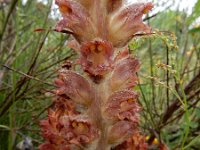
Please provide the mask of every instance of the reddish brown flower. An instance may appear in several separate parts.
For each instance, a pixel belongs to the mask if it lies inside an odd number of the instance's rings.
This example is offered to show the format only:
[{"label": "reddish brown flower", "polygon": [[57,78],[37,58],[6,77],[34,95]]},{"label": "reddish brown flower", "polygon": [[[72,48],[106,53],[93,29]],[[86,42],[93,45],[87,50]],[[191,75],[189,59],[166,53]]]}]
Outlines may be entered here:
[{"label": "reddish brown flower", "polygon": [[77,2],[72,0],[56,0],[56,3],[59,7],[59,9],[63,17],[63,19],[57,24],[56,28],[59,32],[60,31],[64,29],[68,29],[72,31],[74,36],[76,39],[76,40],[80,42],[93,40],[96,36],[95,37],[97,31],[96,30],[88,12],[84,6]]},{"label": "reddish brown flower", "polygon": [[98,136],[98,132],[96,128],[92,125],[91,121],[89,120],[87,116],[82,115],[78,115],[76,116],[63,116],[60,121],[61,121],[61,123],[64,127],[62,131],[62,136],[66,136],[66,137],[70,144],[80,145],[83,144],[88,144],[92,141]]},{"label": "reddish brown flower", "polygon": [[62,70],[60,73],[59,78],[55,80],[55,83],[58,88],[55,92],[56,92],[56,94],[61,96],[64,95],[68,97],[77,103],[82,104],[87,106],[90,104],[94,97],[92,87],[88,81],[85,78],[78,74],[74,72],[65,70]]},{"label": "reddish brown flower", "polygon": [[114,124],[108,132],[108,142],[112,144],[120,143],[124,141],[128,138],[132,136],[135,130],[134,127],[135,127],[131,122],[127,121],[118,121],[118,122]]},{"label": "reddish brown flower", "polygon": [[133,87],[133,86],[137,84],[137,78],[136,73],[138,70],[140,65],[138,59],[129,57],[124,58],[126,59],[121,59],[116,62],[115,65],[114,69],[111,74],[111,76],[109,80],[110,84],[110,86],[113,92],[114,91],[124,89],[129,89]]},{"label": "reddish brown flower", "polygon": [[147,13],[153,7],[152,3],[139,3],[133,4],[129,6],[123,6],[122,0],[90,0],[56,0],[56,3],[59,7],[60,12],[62,13],[63,19],[58,23],[57,28],[58,31],[65,29],[71,30],[73,35],[79,43],[91,41],[95,40],[97,38],[108,41],[112,43],[114,47],[120,47],[125,46],[130,39],[134,37],[135,34],[143,32],[148,33],[152,31],[148,26],[143,23],[142,18],[143,14]]},{"label": "reddish brown flower", "polygon": [[134,136],[131,137],[125,141],[114,148],[113,150],[147,150],[148,146],[145,140],[145,137],[143,136],[138,132],[134,132]]},{"label": "reddish brown flower", "polygon": [[56,111],[59,111],[59,109],[55,111],[49,109],[49,113],[48,120],[43,120],[39,123],[42,129],[42,134],[47,140],[47,142],[41,145],[39,149],[44,150],[49,147],[56,150],[70,149],[70,147],[75,145],[79,147],[86,146],[89,144],[98,137],[98,133],[97,129],[93,126],[91,122],[87,117],[88,116],[78,115],[74,115],[66,116],[68,115],[58,116]]},{"label": "reddish brown flower", "polygon": [[134,34],[143,32],[147,33],[151,32],[151,28],[144,24],[142,20],[142,16],[150,10],[151,10],[153,6],[152,3],[135,3],[137,4],[133,4],[127,7],[125,7],[116,12],[112,15],[110,16],[108,24],[108,29],[109,33],[108,38],[113,44],[114,47],[121,47],[126,45],[128,41],[134,37]]},{"label": "reddish brown flower", "polygon": [[143,14],[147,13],[153,7],[151,3],[139,3],[128,6],[124,5],[124,0],[55,0],[62,15],[62,20],[60,20],[56,27],[57,31],[67,30],[75,39],[75,41],[69,41],[67,45],[76,50],[80,57],[77,63],[81,68],[76,69],[76,72],[72,71],[75,68],[68,64],[63,65],[58,77],[55,81],[56,88],[54,91],[55,94],[52,106],[48,111],[48,119],[40,121],[42,136],[46,139],[45,143],[39,146],[39,150],[81,150],[85,149],[90,150],[146,150],[147,146],[145,142],[144,137],[139,134],[139,114],[140,108],[137,102],[138,94],[131,89],[137,84],[137,78],[136,73],[140,66],[139,60],[130,56],[127,43],[135,34],[143,32],[147,33],[151,32],[151,28],[143,23],[142,18]]},{"label": "reddish brown flower", "polygon": [[124,90],[124,91],[115,92],[114,94],[110,96],[105,106],[105,112],[104,116],[109,119],[110,119],[115,122],[121,120],[126,120],[136,124],[138,123],[138,113],[140,109],[140,108],[137,103],[136,100],[138,96],[138,94],[132,91],[128,90]]},{"label": "reddish brown flower", "polygon": [[111,68],[112,64],[113,48],[111,43],[104,41],[92,41],[94,42],[89,42],[82,45],[81,50],[81,54],[80,63],[85,71],[86,71],[92,75],[103,75],[108,72]]}]

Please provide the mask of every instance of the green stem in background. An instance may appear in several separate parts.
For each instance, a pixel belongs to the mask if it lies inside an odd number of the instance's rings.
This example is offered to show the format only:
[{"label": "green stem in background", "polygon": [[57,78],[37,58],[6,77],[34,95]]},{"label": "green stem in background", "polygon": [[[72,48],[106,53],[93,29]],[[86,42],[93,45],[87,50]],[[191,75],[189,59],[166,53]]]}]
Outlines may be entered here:
[{"label": "green stem in background", "polygon": [[[12,13],[15,8],[15,7],[17,4],[18,0],[12,0],[9,10],[4,23],[3,26],[3,27],[0,34],[0,50],[1,48],[1,42],[3,38],[3,36],[5,32],[9,19]],[[0,52],[1,54],[1,49]]]},{"label": "green stem in background", "polygon": [[[145,105],[147,109],[147,111],[150,117],[149,121],[151,122],[152,126],[154,126],[155,128],[156,124],[154,120],[154,118],[151,112],[149,103],[148,103],[143,90],[141,85],[140,82],[139,78],[138,79],[138,86],[142,95]],[[138,73],[136,73],[137,75],[138,78],[139,76],[138,77]]]},{"label": "green stem in background", "polygon": [[195,137],[182,149],[186,150],[192,146],[193,144],[194,146],[194,143],[199,141],[200,137],[200,135],[199,135]]},{"label": "green stem in background", "polygon": [[[13,148],[13,146],[15,142],[15,135],[16,137],[15,129],[16,125],[15,118],[16,113],[15,112],[16,107],[15,106],[16,95],[13,93],[12,93],[11,97],[13,105],[10,107],[9,112],[9,126],[11,130],[10,129],[9,135],[8,150],[12,150]],[[12,74],[12,79],[11,83],[14,85],[16,84],[16,78],[17,78],[16,74]],[[13,85],[13,89],[12,89],[13,91],[15,87]]]},{"label": "green stem in background", "polygon": [[[17,94],[16,96],[13,92],[11,95],[12,105],[9,109],[8,114],[9,112],[9,121],[10,129],[9,137],[8,150],[12,150],[14,147],[15,142],[16,138],[16,130],[15,132],[16,126],[16,107],[16,103],[15,103]],[[19,24],[20,18],[19,20],[21,4],[20,1],[18,4],[18,0],[13,0],[11,6],[10,11],[8,15],[8,20],[9,18],[9,14],[11,14],[13,8],[13,15],[15,16],[14,23],[12,21],[12,26],[16,28],[13,28],[13,30],[16,30],[16,33],[19,33]],[[11,77],[11,85],[16,85],[18,76],[17,74],[12,74]],[[14,62],[13,66],[15,67],[19,65],[20,63],[20,61],[14,61]],[[14,41],[13,50],[17,48],[19,43],[15,42]],[[15,41],[17,41],[19,39],[17,34],[13,37],[15,37]],[[6,24],[9,22],[5,22],[5,28],[3,29],[6,30]],[[13,90],[17,87],[15,86],[13,86],[12,89]],[[1,38],[3,38],[3,35],[0,37]],[[4,34],[4,32],[3,30],[3,34]],[[15,8],[15,12],[14,10]],[[17,10],[18,8],[18,12]]]},{"label": "green stem in background", "polygon": [[190,129],[190,116],[189,112],[187,99],[185,94],[184,89],[182,84],[180,84],[180,86],[181,90],[184,103],[184,108],[185,114],[184,119],[186,123],[186,126],[184,126],[184,133],[181,139],[182,139],[181,147],[183,150],[184,146],[184,145],[188,136]]},{"label": "green stem in background", "polygon": [[[149,39],[149,44],[148,48],[150,61],[150,71],[151,77],[154,77],[154,72],[153,68],[154,64],[153,60],[152,45],[151,39]],[[155,91],[155,87],[154,82],[155,81],[151,80],[151,86],[152,92],[151,90],[152,97],[151,95],[152,99],[151,100],[153,103],[154,110],[156,114],[158,114],[156,106],[158,106],[156,104]],[[148,20],[148,24],[150,27],[150,20]]]}]

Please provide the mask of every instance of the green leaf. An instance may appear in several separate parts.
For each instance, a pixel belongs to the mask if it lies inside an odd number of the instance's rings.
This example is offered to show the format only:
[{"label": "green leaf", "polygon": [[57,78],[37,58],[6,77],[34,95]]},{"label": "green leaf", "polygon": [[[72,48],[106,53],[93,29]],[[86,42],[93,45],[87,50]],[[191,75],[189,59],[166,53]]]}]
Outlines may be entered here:
[{"label": "green leaf", "polygon": [[200,32],[200,27],[196,27],[191,29],[190,28],[189,33],[193,34],[197,32]]},{"label": "green leaf", "polygon": [[195,5],[193,9],[193,11],[191,15],[189,16],[188,20],[189,24],[190,24],[200,16],[200,0],[198,0]]}]

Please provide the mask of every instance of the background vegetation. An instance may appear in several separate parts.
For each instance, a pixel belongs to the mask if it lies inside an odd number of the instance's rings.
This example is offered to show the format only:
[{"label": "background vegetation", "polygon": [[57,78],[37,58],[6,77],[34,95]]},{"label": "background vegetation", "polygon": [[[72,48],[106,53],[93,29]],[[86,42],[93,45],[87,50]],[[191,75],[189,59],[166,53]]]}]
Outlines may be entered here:
[{"label": "background vegetation", "polygon": [[[145,134],[164,142],[173,150],[178,149],[195,150],[199,150],[200,144],[200,45],[200,26],[199,22],[200,8],[200,0],[198,0],[191,14],[183,11],[172,9],[164,0],[162,4],[163,11],[150,13],[144,19],[153,29],[155,33],[151,35],[135,38],[130,44],[130,49],[133,54],[140,58],[141,62],[141,69],[138,74],[139,78],[139,85],[134,88],[141,93],[140,100],[143,109],[141,113],[141,128]],[[66,47],[66,43],[69,37],[60,33],[53,32],[48,30],[54,27],[56,23],[55,14],[51,12],[57,11],[52,6],[53,0],[46,0],[45,4],[36,0],[27,0],[27,2],[19,0],[0,0],[0,140],[0,150],[10,150],[15,149],[16,145],[23,141],[26,137],[30,137],[35,148],[42,142],[38,125],[39,120],[46,117],[46,110],[51,104],[52,100],[50,91],[54,88],[53,79],[57,76],[56,72],[66,60],[73,60],[77,57],[72,50]],[[36,32],[40,28],[47,29],[42,32]],[[159,7],[156,2],[154,7]]]}]

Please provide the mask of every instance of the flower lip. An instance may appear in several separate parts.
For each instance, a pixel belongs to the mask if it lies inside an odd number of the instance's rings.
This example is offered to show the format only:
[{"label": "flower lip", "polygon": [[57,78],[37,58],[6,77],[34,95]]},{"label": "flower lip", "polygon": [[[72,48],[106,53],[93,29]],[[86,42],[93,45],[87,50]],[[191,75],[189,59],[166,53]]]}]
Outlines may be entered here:
[{"label": "flower lip", "polygon": [[95,139],[98,135],[97,128],[96,130],[94,126],[91,122],[91,120],[86,117],[82,115],[78,115],[80,116],[63,116],[60,120],[61,124],[65,127],[65,130],[63,130],[63,134],[65,132],[72,134],[73,134],[73,140],[72,138],[69,142],[73,143],[74,142],[83,143],[81,142],[86,143],[90,142],[90,141]]},{"label": "flower lip", "polygon": [[82,76],[72,71],[67,71],[69,70],[62,69],[60,72],[59,77],[60,78],[56,79],[55,83],[58,88],[55,93],[59,96],[66,95],[64,96],[68,97],[78,104],[82,104],[82,105],[86,106],[90,105],[93,99],[93,91],[92,87],[88,81]]},{"label": "flower lip", "polygon": [[[42,133],[45,138],[48,139],[48,142],[44,143],[45,144],[40,145],[40,149],[44,149],[48,147],[48,146],[52,147],[56,147],[56,149],[61,149],[62,146],[69,146],[72,144],[74,144],[78,146],[83,145],[89,144],[90,142],[94,140],[98,137],[98,133],[96,128],[95,128],[91,122],[87,117],[83,115],[73,116],[62,116],[57,118],[56,117],[54,114],[56,113],[54,111],[53,114],[51,114],[53,118],[52,119],[57,119],[57,120],[51,123],[50,120],[50,119],[41,121],[40,124],[42,128]],[[61,126],[61,128],[56,128],[59,126]]]},{"label": "flower lip", "polygon": [[83,69],[91,74],[96,76],[100,75],[104,75],[106,73],[111,69],[113,60],[112,61],[112,57],[114,50],[111,43],[106,41],[100,40],[93,40],[95,41],[87,42],[83,43],[80,49],[81,56],[80,61],[81,66],[82,64]]},{"label": "flower lip", "polygon": [[108,37],[109,41],[110,41],[113,43],[114,47],[122,47],[126,45],[134,36],[135,34],[140,33],[149,33],[151,32],[151,28],[147,25],[143,23],[142,16],[152,9],[153,8],[153,4],[149,2],[150,3],[138,3],[132,4],[126,7],[121,9],[112,15],[110,17],[108,23],[108,33],[109,31]]},{"label": "flower lip", "polygon": [[136,100],[138,96],[138,94],[134,92],[129,90],[125,90],[125,91],[116,92],[112,95],[109,98],[105,106],[104,114],[105,118],[109,119],[111,122],[115,122],[121,120],[128,120],[132,122],[133,123],[138,123],[138,117],[137,112],[139,112],[140,108],[137,103]]},{"label": "flower lip", "polygon": [[112,91],[115,91],[123,89],[130,89],[135,86],[137,82],[137,78],[136,73],[138,70],[140,65],[139,60],[135,58],[131,58],[130,56],[126,56],[126,54],[122,54],[122,56],[117,56],[118,58],[117,57],[114,66],[115,64],[115,66],[112,72],[111,76],[109,80],[110,84],[110,87]]},{"label": "flower lip", "polygon": [[92,21],[88,11],[82,4],[77,1],[71,0],[56,0],[56,4],[57,4],[62,15],[62,20],[59,21],[56,26],[56,31],[69,31],[79,43],[83,43],[82,42],[94,39],[96,35],[96,29],[93,22]]}]

